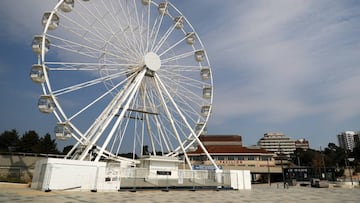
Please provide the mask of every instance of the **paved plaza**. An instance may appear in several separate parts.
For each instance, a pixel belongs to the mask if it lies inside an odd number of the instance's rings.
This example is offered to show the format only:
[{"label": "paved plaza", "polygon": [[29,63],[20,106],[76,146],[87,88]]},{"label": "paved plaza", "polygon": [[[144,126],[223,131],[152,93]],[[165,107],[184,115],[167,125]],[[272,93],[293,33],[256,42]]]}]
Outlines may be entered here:
[{"label": "paved plaza", "polygon": [[58,203],[75,203],[77,202],[90,203],[102,202],[100,203],[113,202],[130,203],[141,202],[148,203],[167,202],[182,203],[194,202],[199,203],[220,202],[224,203],[239,202],[262,202],[260,203],[272,202],[276,203],[283,202],[287,203],[292,202],[336,203],[340,202],[355,203],[360,203],[360,189],[356,188],[352,189],[336,188],[318,188],[302,187],[298,186],[285,189],[274,184],[270,187],[266,185],[254,185],[252,190],[236,191],[231,190],[217,191],[206,190],[200,191],[171,191],[167,192],[159,191],[142,191],[130,192],[126,191],[120,192],[99,192],[95,193],[89,192],[61,191],[56,191],[46,192],[33,190],[24,185],[0,183],[0,202],[13,203],[17,202]]}]

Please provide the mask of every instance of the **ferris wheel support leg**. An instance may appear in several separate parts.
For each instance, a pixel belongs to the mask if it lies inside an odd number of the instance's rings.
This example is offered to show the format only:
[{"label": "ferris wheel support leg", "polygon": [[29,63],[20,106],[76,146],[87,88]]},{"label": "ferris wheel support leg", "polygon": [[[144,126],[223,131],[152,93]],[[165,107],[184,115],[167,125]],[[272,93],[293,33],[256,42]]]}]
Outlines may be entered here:
[{"label": "ferris wheel support leg", "polygon": [[122,120],[125,114],[125,113],[128,109],[131,102],[134,97],[135,94],[139,88],[140,85],[142,80],[144,77],[147,70],[145,69],[141,72],[139,73],[133,82],[134,82],[134,86],[131,90],[130,96],[127,99],[127,101],[124,107],[123,107],[122,111],[111,130],[99,152],[96,158],[95,157],[95,162],[99,161],[101,156],[103,155],[104,151],[114,134],[118,126]]},{"label": "ferris wheel support leg", "polygon": [[[174,123],[173,119],[169,110],[164,101],[164,98],[161,89],[164,89],[165,93],[169,96],[168,97],[172,99],[171,97],[165,88],[161,81],[155,73],[155,82],[161,98],[162,102],[162,104],[168,117],[171,124],[173,130],[175,134],[181,148],[184,154],[185,158],[186,161],[188,165],[190,170],[192,170],[191,162],[190,161],[183,145],[180,138],[177,130]],[[161,86],[163,88],[160,88],[160,84]]]},{"label": "ferris wheel support leg", "polygon": [[[201,148],[205,153],[208,158],[214,166],[216,170],[216,171],[220,171],[219,167],[217,165],[208,152],[200,140],[196,135],[196,134],[190,125],[181,111],[172,97],[165,87],[165,86],[158,77],[159,76],[155,75],[156,78],[159,83],[164,90],[167,95],[181,117],[184,122],[191,132],[191,135],[195,138],[197,142],[200,146]],[[183,150],[186,157],[187,157],[185,150]]]}]

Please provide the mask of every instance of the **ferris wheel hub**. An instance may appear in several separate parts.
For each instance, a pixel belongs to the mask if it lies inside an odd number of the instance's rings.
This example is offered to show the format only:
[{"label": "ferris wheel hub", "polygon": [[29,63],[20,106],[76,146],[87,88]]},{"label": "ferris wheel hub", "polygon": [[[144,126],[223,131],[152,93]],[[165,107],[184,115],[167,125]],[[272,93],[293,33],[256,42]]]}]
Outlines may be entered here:
[{"label": "ferris wheel hub", "polygon": [[147,52],[149,53],[145,54],[144,60],[146,67],[148,67],[150,70],[155,71],[159,70],[161,66],[161,63],[160,56],[153,52]]}]

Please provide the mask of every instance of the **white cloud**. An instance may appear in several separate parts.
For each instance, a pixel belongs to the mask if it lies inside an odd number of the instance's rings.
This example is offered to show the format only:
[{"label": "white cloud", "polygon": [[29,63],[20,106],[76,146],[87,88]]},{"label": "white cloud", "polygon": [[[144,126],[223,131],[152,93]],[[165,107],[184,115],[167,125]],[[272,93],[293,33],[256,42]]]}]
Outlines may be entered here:
[{"label": "white cloud", "polygon": [[20,43],[26,43],[31,44],[32,36],[33,35],[41,33],[42,30],[41,19],[44,12],[51,10],[57,1],[55,0],[25,0],[2,0],[1,3],[0,10],[2,17],[0,20],[0,24],[6,27],[6,30],[3,30],[1,35],[6,36],[9,40],[16,41]]},{"label": "white cloud", "polygon": [[[359,97],[353,95],[360,95],[359,89],[354,84],[360,74],[357,67],[360,61],[360,50],[359,41],[360,28],[355,24],[360,19],[353,14],[359,10],[350,9],[341,2],[307,1],[298,1],[246,1],[240,4],[227,6],[227,11],[224,16],[218,16],[224,23],[215,27],[213,32],[206,35],[207,47],[212,58],[212,62],[215,75],[215,100],[214,117],[221,118],[218,120],[229,119],[245,115],[252,115],[262,120],[277,122],[282,122],[316,114],[324,114],[331,118],[348,119],[359,114]],[[236,75],[236,77],[224,78],[225,76]],[[229,75],[223,74],[227,72],[234,73]],[[226,32],[218,32],[222,29]],[[346,89],[346,94],[342,91]]]}]

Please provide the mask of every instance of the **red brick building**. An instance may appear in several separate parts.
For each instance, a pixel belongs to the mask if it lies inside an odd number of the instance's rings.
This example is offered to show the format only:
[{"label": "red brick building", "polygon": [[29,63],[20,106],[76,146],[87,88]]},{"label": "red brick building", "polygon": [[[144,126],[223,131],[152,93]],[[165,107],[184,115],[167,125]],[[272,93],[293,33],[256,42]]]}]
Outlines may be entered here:
[{"label": "red brick building", "polygon": [[[242,137],[239,135],[203,135],[199,137],[202,142],[209,153],[213,158],[216,164],[220,166],[224,169],[243,170],[249,170],[253,173],[275,173],[279,172],[279,168],[275,166],[274,153],[258,148],[244,147],[242,144]],[[211,165],[211,162],[207,158],[205,154],[201,148],[197,147],[194,151],[187,153],[193,165]]]}]

